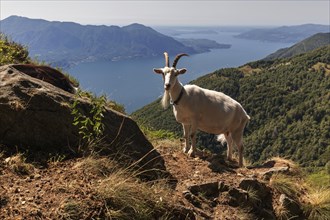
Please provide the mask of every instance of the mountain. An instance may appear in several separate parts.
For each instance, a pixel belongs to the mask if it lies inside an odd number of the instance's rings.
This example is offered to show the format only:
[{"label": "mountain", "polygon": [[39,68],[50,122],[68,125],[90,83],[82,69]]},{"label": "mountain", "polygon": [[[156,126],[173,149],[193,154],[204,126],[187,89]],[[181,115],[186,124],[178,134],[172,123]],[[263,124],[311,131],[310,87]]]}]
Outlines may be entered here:
[{"label": "mountain", "polygon": [[287,58],[316,49],[330,44],[330,33],[318,33],[288,48],[284,48],[277,51],[276,52],[269,55],[264,59],[266,60],[271,60],[281,58]]},{"label": "mountain", "polygon": [[[245,131],[245,158],[254,163],[263,161],[273,156],[283,156],[291,159],[305,166],[320,166],[325,164],[330,157],[330,96],[329,92],[330,86],[330,45],[291,58],[268,61],[263,60],[246,64],[238,68],[221,69],[190,82],[205,88],[221,91],[239,101],[251,117],[251,120]],[[171,109],[162,110],[159,99],[133,113],[132,117],[146,127],[157,130],[168,130],[180,136],[182,135],[182,126],[176,122]],[[198,145],[214,150],[224,149],[215,140],[214,135],[208,135],[200,132],[198,140]]]},{"label": "mountain", "polygon": [[267,41],[272,42],[295,43],[300,41],[317,33],[325,33],[330,32],[330,26],[328,25],[306,24],[301,25],[293,26],[285,26],[274,28],[268,28],[256,29],[244,32],[236,36],[238,38],[253,40]]},{"label": "mountain", "polygon": [[188,47],[191,47],[196,51],[201,53],[210,51],[210,49],[228,49],[232,46],[229,44],[220,44],[213,40],[205,39],[190,39],[178,38],[174,38],[183,44]]},{"label": "mountain", "polygon": [[[197,50],[178,41],[171,37],[162,34],[149,27],[139,24],[132,24],[124,27],[110,26],[81,25],[76,23],[70,22],[47,21],[40,19],[31,19],[23,17],[11,16],[1,21],[0,31],[9,36],[15,41],[28,46],[31,57],[36,56],[43,60],[50,62],[64,65],[68,61],[71,63],[75,62],[99,60],[114,60],[131,59],[137,57],[150,57],[162,55],[165,50],[172,54],[180,53],[184,51],[191,54],[198,53],[202,50]],[[201,44],[197,41],[196,44]],[[217,44],[211,46],[217,46]]]}]

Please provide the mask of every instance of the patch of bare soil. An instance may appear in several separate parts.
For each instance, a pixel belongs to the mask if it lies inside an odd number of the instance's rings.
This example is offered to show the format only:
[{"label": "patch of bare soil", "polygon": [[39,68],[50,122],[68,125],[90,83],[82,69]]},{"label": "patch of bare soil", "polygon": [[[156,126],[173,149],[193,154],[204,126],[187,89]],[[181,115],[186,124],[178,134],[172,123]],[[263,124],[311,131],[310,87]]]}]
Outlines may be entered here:
[{"label": "patch of bare soil", "polygon": [[[98,207],[102,207],[94,197],[91,188],[94,182],[98,181],[99,177],[91,175],[86,175],[82,169],[72,169],[77,160],[71,160],[63,162],[52,163],[46,168],[34,168],[31,174],[21,175],[15,172],[6,165],[1,169],[0,184],[0,192],[1,196],[0,211],[0,219],[52,219],[65,218],[66,212],[64,210],[72,208],[72,212],[76,212],[80,202],[88,200],[90,206],[81,208],[88,209],[83,212],[89,215],[81,217],[87,218],[94,216],[100,211]],[[75,202],[70,204],[70,200]]]},{"label": "patch of bare soil", "polygon": [[[284,160],[272,160],[258,167],[238,168],[236,161],[226,161],[224,156],[220,155],[213,155],[209,153],[201,152],[199,157],[193,158],[189,157],[181,151],[180,142],[172,143],[160,141],[154,144],[165,160],[167,169],[177,181],[175,191],[175,195],[184,206],[194,211],[197,219],[226,219],[230,220],[241,219],[275,219],[274,210],[274,201],[280,196],[269,187],[269,178],[276,173],[287,173],[292,167]],[[255,202],[251,196],[247,190],[254,189],[253,193],[257,193],[262,198],[255,198]],[[268,200],[268,204],[260,204]]]}]

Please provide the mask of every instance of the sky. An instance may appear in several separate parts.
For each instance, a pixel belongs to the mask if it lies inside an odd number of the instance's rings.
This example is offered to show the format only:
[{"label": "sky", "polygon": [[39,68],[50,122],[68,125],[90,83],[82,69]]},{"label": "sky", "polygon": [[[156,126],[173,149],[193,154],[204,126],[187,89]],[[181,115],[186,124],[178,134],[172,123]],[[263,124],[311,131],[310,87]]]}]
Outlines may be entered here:
[{"label": "sky", "polygon": [[96,1],[90,0],[39,0],[35,1],[25,0],[0,0],[0,20],[4,19],[12,15],[17,15],[32,18],[39,18],[51,21],[70,21],[82,24],[105,25],[117,25],[121,26],[128,25],[132,23],[139,23],[151,26],[181,26],[269,26],[296,25],[308,23],[323,24],[330,25],[330,0],[279,0],[275,1],[269,0],[214,0],[210,1],[194,0],[170,0],[166,1],[156,0],[151,1],[133,0],[129,1],[123,0],[119,1],[109,0]]}]

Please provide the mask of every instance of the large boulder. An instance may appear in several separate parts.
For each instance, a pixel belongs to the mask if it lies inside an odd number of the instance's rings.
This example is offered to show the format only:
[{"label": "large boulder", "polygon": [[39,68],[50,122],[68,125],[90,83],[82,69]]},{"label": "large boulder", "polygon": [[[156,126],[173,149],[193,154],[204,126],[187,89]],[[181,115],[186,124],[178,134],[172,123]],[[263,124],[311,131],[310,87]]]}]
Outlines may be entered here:
[{"label": "large boulder", "polygon": [[[11,65],[0,66],[0,148],[6,148],[6,150],[32,152],[46,158],[47,155],[64,154],[69,157],[77,154],[83,145],[82,140],[77,127],[73,125],[73,119],[70,106],[77,98],[79,99],[79,107],[82,112],[90,112],[92,105],[88,99],[83,99],[78,97],[39,79],[34,78],[19,71]],[[156,170],[165,171],[164,160],[145,137],[137,125],[131,118],[107,108],[104,114],[103,122],[105,126],[104,134],[99,154],[116,155],[126,162],[134,163],[145,170]]]}]

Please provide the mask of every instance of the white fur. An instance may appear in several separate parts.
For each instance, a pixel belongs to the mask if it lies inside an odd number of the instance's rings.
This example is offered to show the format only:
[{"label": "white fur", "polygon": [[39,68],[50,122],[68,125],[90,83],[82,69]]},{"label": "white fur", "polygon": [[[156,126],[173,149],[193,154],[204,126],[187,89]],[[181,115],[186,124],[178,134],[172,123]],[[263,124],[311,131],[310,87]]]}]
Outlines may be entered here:
[{"label": "white fur", "polygon": [[170,103],[170,100],[169,91],[165,90],[164,93],[164,94],[161,101],[162,107],[165,109],[167,109]]},{"label": "white fur", "polygon": [[[237,146],[239,155],[239,166],[243,166],[243,131],[250,118],[240,104],[235,100],[223,93],[202,88],[195,85],[185,85],[183,94],[177,105],[173,105],[173,112],[177,121],[183,125],[185,144],[183,151],[189,155],[194,156],[196,149],[196,133],[197,129],[209,133],[219,135],[218,138],[222,143],[227,142],[228,144],[227,157],[230,161],[232,158],[232,148],[234,144]],[[162,102],[163,107],[168,107],[168,94],[173,101],[178,97],[183,86],[178,80],[177,76],[184,73],[187,70],[183,69],[168,68],[166,67],[162,69],[153,69],[157,73],[163,72],[165,82],[164,87],[166,87],[165,83],[170,84],[170,87],[165,90]],[[191,147],[190,144],[190,137],[191,139]]]}]

